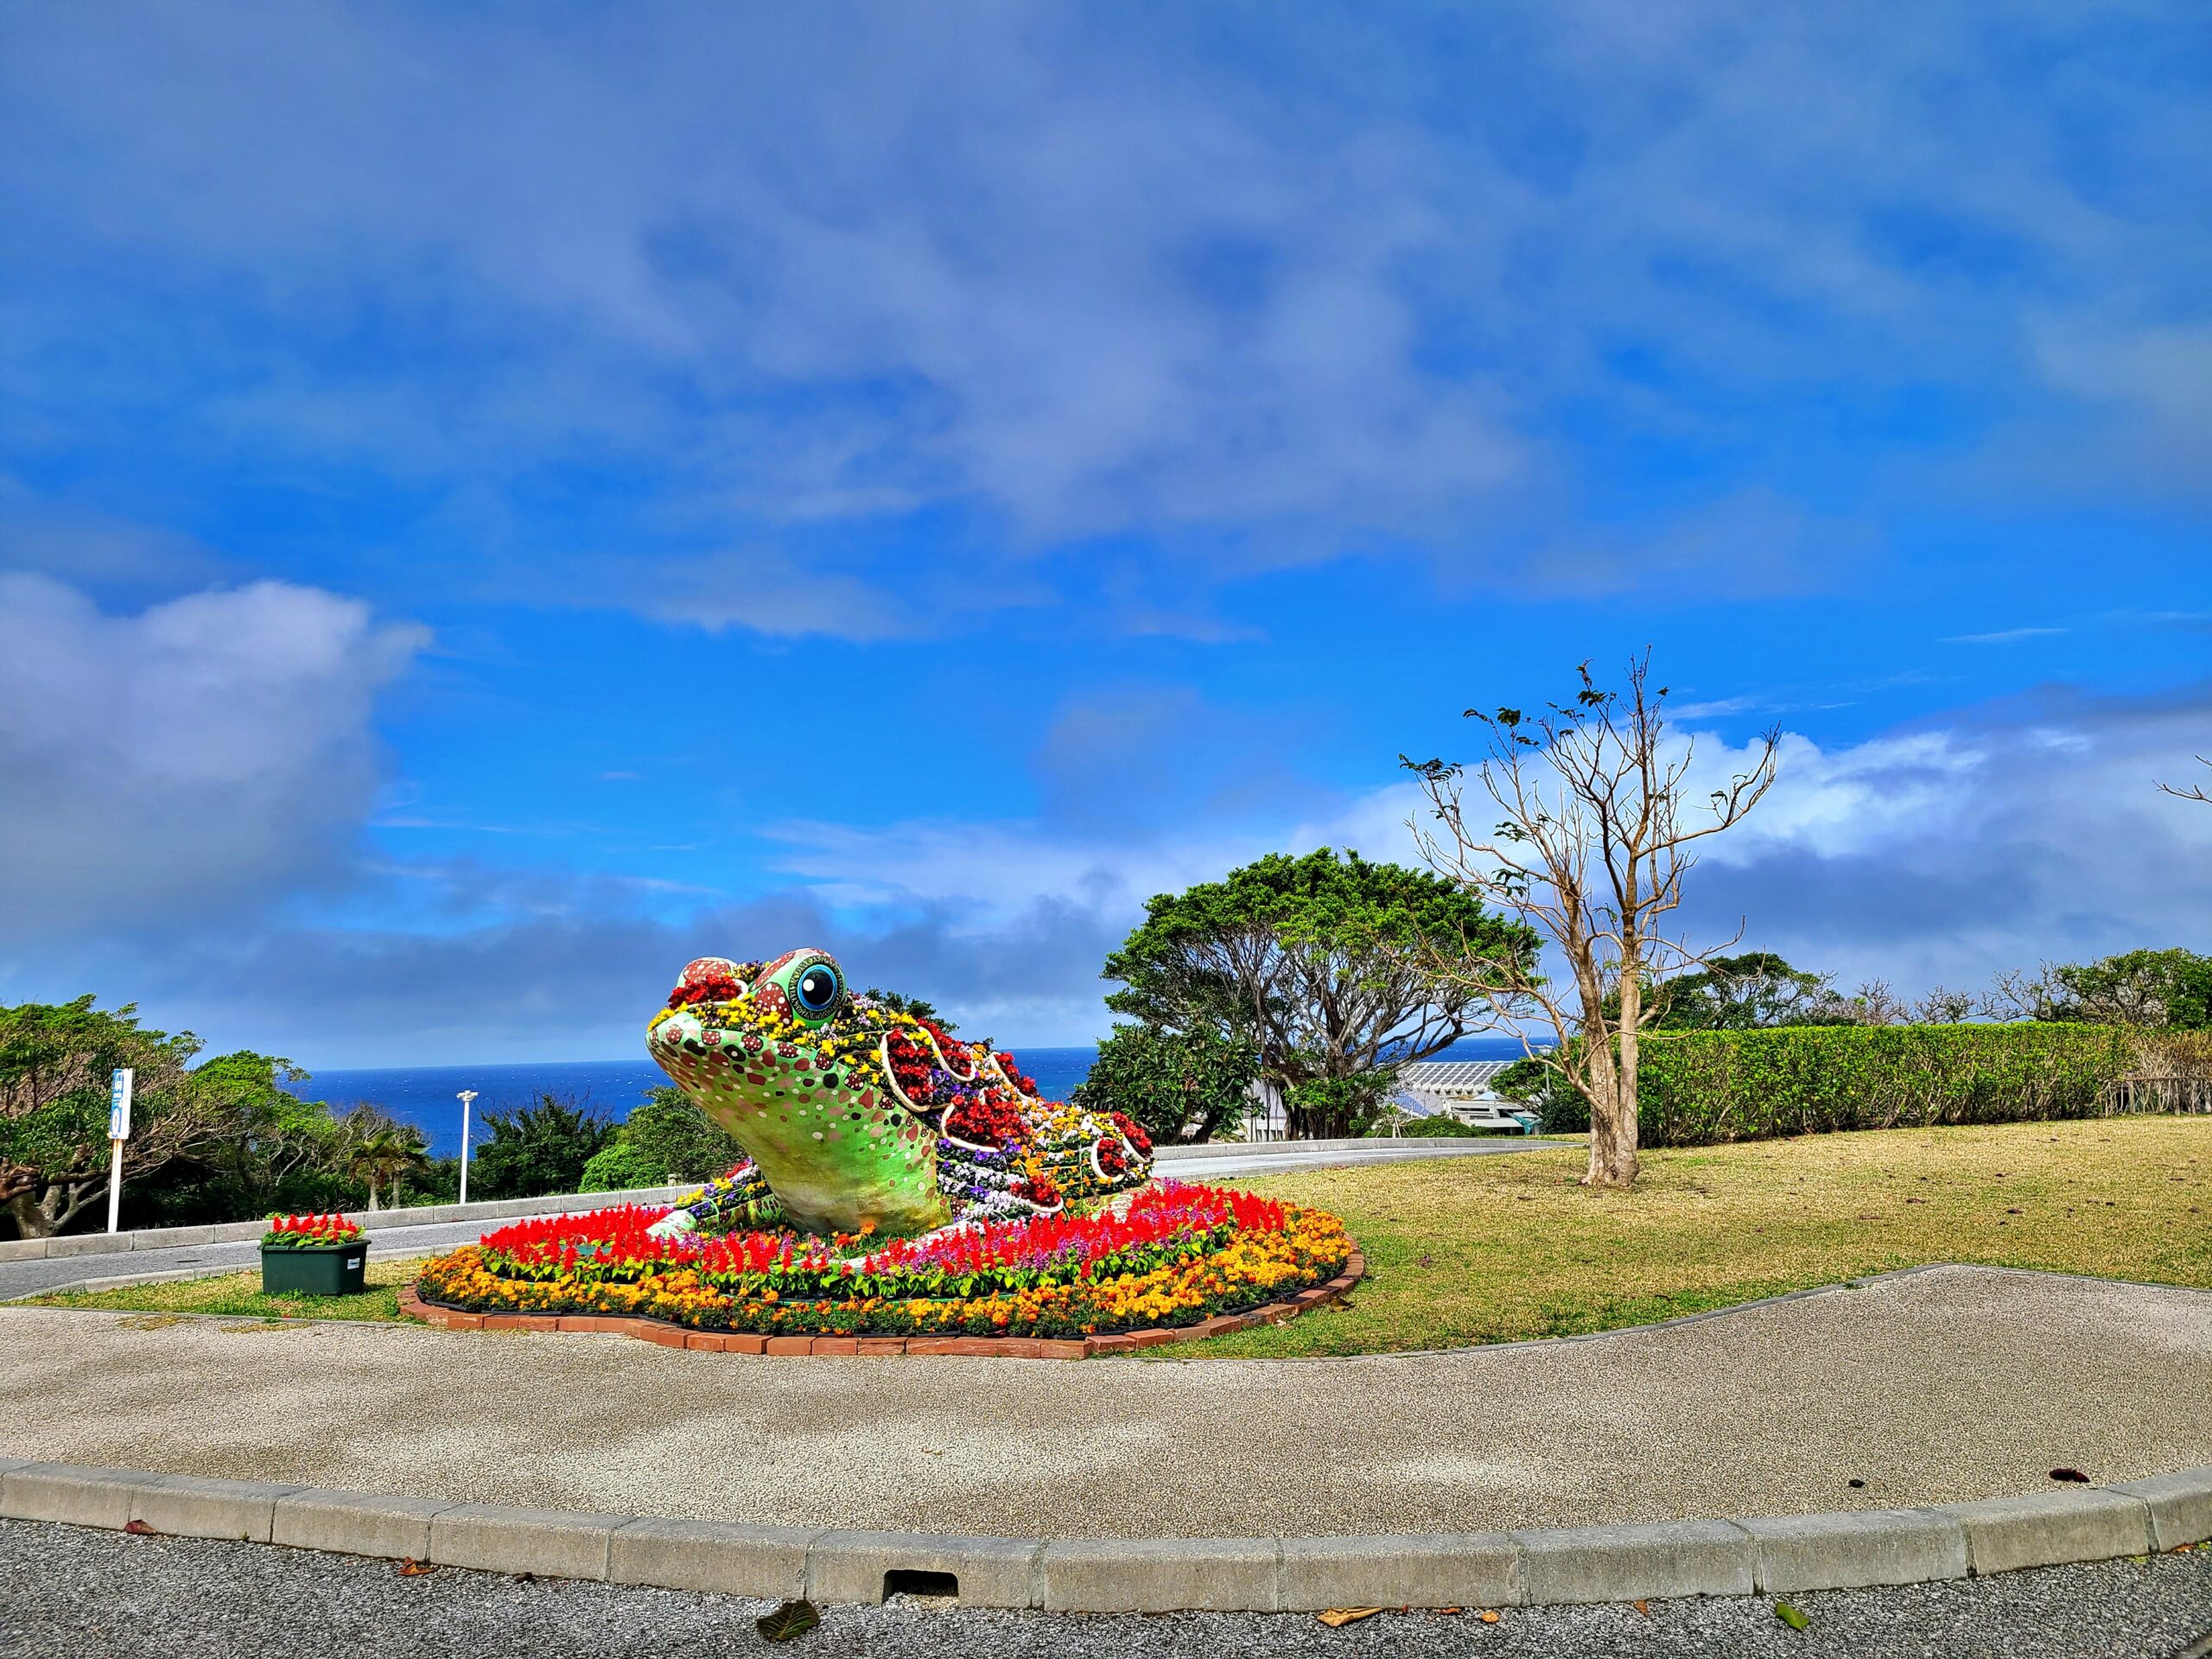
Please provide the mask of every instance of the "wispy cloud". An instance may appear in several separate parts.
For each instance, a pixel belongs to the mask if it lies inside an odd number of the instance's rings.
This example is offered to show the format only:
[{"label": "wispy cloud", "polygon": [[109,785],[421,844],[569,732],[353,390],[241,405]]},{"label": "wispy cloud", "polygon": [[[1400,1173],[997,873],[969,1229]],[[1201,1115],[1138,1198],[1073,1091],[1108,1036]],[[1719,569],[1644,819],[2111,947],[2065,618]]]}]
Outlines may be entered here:
[{"label": "wispy cloud", "polygon": [[1989,645],[2009,644],[2033,639],[2063,635],[2069,632],[2062,626],[2019,626],[2006,630],[1946,637],[1942,643]]},{"label": "wispy cloud", "polygon": [[1746,696],[1709,701],[1688,702],[1671,706],[1669,712],[1676,720],[1709,719],[1759,709],[1763,705],[1759,699]]},{"label": "wispy cloud", "polygon": [[930,607],[902,601],[885,588],[833,568],[811,567],[779,550],[756,549],[664,562],[640,569],[615,572],[633,587],[626,604],[666,622],[718,632],[734,628],[778,639],[819,636],[860,641],[894,639],[925,632],[936,621]]}]

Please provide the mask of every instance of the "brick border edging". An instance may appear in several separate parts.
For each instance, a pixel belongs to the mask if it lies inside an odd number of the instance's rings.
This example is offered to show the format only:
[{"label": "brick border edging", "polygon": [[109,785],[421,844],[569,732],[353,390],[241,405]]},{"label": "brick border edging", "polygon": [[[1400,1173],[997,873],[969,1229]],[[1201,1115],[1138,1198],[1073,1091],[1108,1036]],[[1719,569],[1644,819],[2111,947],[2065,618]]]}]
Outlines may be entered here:
[{"label": "brick border edging", "polygon": [[824,1602],[880,1602],[888,1573],[902,1569],[953,1573],[963,1605],[1060,1611],[1161,1612],[1188,1609],[1299,1612],[1347,1605],[1421,1607],[1536,1605],[1717,1594],[1767,1594],[1924,1582],[2168,1551],[2212,1539],[2212,1467],[2126,1482],[1941,1506],[1732,1520],[1696,1520],[1479,1534],[1339,1537],[1012,1539],[772,1526],[554,1510],[0,1459],[0,1518],[248,1541],[474,1569],[778,1599],[803,1595]]},{"label": "brick border edging", "polygon": [[966,1357],[1073,1360],[1215,1337],[1265,1324],[1279,1323],[1344,1296],[1364,1277],[1364,1255],[1355,1249],[1339,1275],[1283,1299],[1186,1326],[1158,1327],[1131,1332],[1059,1339],[1016,1337],[776,1336],[742,1332],[711,1332],[647,1317],[568,1314],[478,1313],[423,1300],[411,1281],[398,1292],[399,1311],[438,1328],[451,1330],[503,1330],[548,1333],[620,1334],[674,1349],[775,1357]]}]

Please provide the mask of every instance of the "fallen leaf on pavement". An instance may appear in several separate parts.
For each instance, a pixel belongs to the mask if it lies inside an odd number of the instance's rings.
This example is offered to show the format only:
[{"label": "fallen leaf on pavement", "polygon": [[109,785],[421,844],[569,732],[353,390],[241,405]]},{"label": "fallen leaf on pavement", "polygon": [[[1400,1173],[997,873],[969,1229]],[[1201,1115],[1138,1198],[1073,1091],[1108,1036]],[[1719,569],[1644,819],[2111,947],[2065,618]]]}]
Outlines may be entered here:
[{"label": "fallen leaf on pavement", "polygon": [[423,1576],[439,1570],[436,1564],[403,1557],[397,1565],[397,1571],[400,1576]]},{"label": "fallen leaf on pavement", "polygon": [[2058,1467],[2050,1471],[2050,1478],[2055,1481],[2087,1484],[2090,1478],[2082,1471],[2072,1467]]},{"label": "fallen leaf on pavement", "polygon": [[1777,1601],[1775,1605],[1775,1611],[1778,1618],[1791,1629],[1800,1630],[1808,1629],[1811,1621],[1807,1614],[1786,1601]]},{"label": "fallen leaf on pavement", "polygon": [[1496,1624],[1499,1622],[1500,1615],[1496,1610],[1484,1609],[1480,1614],[1481,1621],[1486,1624]]},{"label": "fallen leaf on pavement", "polygon": [[1649,1610],[1647,1600],[1637,1599],[1630,1604],[1639,1614],[1646,1617],[1649,1617]]},{"label": "fallen leaf on pavement", "polygon": [[772,1643],[779,1643],[792,1640],[817,1628],[820,1623],[819,1611],[808,1600],[798,1599],[785,1602],[755,1622],[762,1638]]},{"label": "fallen leaf on pavement", "polygon": [[1376,1606],[1338,1608],[1323,1611],[1317,1615],[1319,1622],[1332,1628],[1337,1628],[1378,1615],[1382,1609]]},{"label": "fallen leaf on pavement", "polygon": [[134,1518],[129,1521],[124,1529],[126,1533],[138,1535],[155,1536],[162,1535],[158,1530],[142,1520]]}]

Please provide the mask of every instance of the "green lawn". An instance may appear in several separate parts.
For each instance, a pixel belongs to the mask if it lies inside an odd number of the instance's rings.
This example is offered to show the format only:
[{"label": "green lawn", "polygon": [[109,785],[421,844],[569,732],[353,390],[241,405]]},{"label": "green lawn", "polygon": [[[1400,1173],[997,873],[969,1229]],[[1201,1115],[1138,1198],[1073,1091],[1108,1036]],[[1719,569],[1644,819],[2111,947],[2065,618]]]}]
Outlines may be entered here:
[{"label": "green lawn", "polygon": [[[1368,1276],[1344,1306],[1310,1313],[1282,1325],[1155,1352],[1161,1358],[1335,1355],[1478,1344],[1617,1328],[1934,1261],[1982,1262],[2212,1287],[2212,1116],[2138,1118],[1829,1135],[1646,1154],[1643,1182],[1630,1193],[1590,1192],[1575,1185],[1586,1156],[1580,1147],[1323,1171],[1244,1183],[1253,1190],[1331,1209],[1344,1217],[1367,1258]],[[412,1274],[409,1262],[372,1263],[372,1294],[344,1299],[261,1296],[257,1273],[42,1299],[51,1304],[162,1312],[396,1319],[395,1287]]]},{"label": "green lawn", "polygon": [[286,1318],[398,1320],[397,1289],[413,1278],[423,1257],[369,1262],[365,1275],[369,1288],[359,1295],[335,1297],[289,1294],[275,1297],[261,1294],[259,1268],[209,1277],[166,1281],[93,1293],[57,1293],[35,1299],[38,1305],[141,1311],[154,1313],[195,1313]]},{"label": "green lawn", "polygon": [[2212,1287],[2212,1117],[2198,1116],[1859,1133],[1645,1154],[1640,1185],[1629,1193],[1588,1191],[1575,1184],[1587,1157],[1582,1147],[1317,1172],[1249,1182],[1252,1190],[1333,1210],[1361,1243],[1369,1274],[1347,1306],[1191,1348],[1158,1351],[1158,1357],[1332,1355],[1480,1344],[1612,1329],[1939,1260],[1986,1263]]}]

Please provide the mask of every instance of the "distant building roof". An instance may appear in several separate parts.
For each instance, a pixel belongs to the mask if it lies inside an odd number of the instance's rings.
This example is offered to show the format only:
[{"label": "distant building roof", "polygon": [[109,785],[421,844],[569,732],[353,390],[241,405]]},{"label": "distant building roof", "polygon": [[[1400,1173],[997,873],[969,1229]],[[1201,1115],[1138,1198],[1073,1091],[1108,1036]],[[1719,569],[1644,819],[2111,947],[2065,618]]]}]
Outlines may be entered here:
[{"label": "distant building roof", "polygon": [[1398,1087],[1411,1093],[1446,1097],[1470,1097],[1488,1095],[1491,1080],[1516,1061],[1432,1061],[1414,1063],[1401,1068],[1397,1077]]}]

